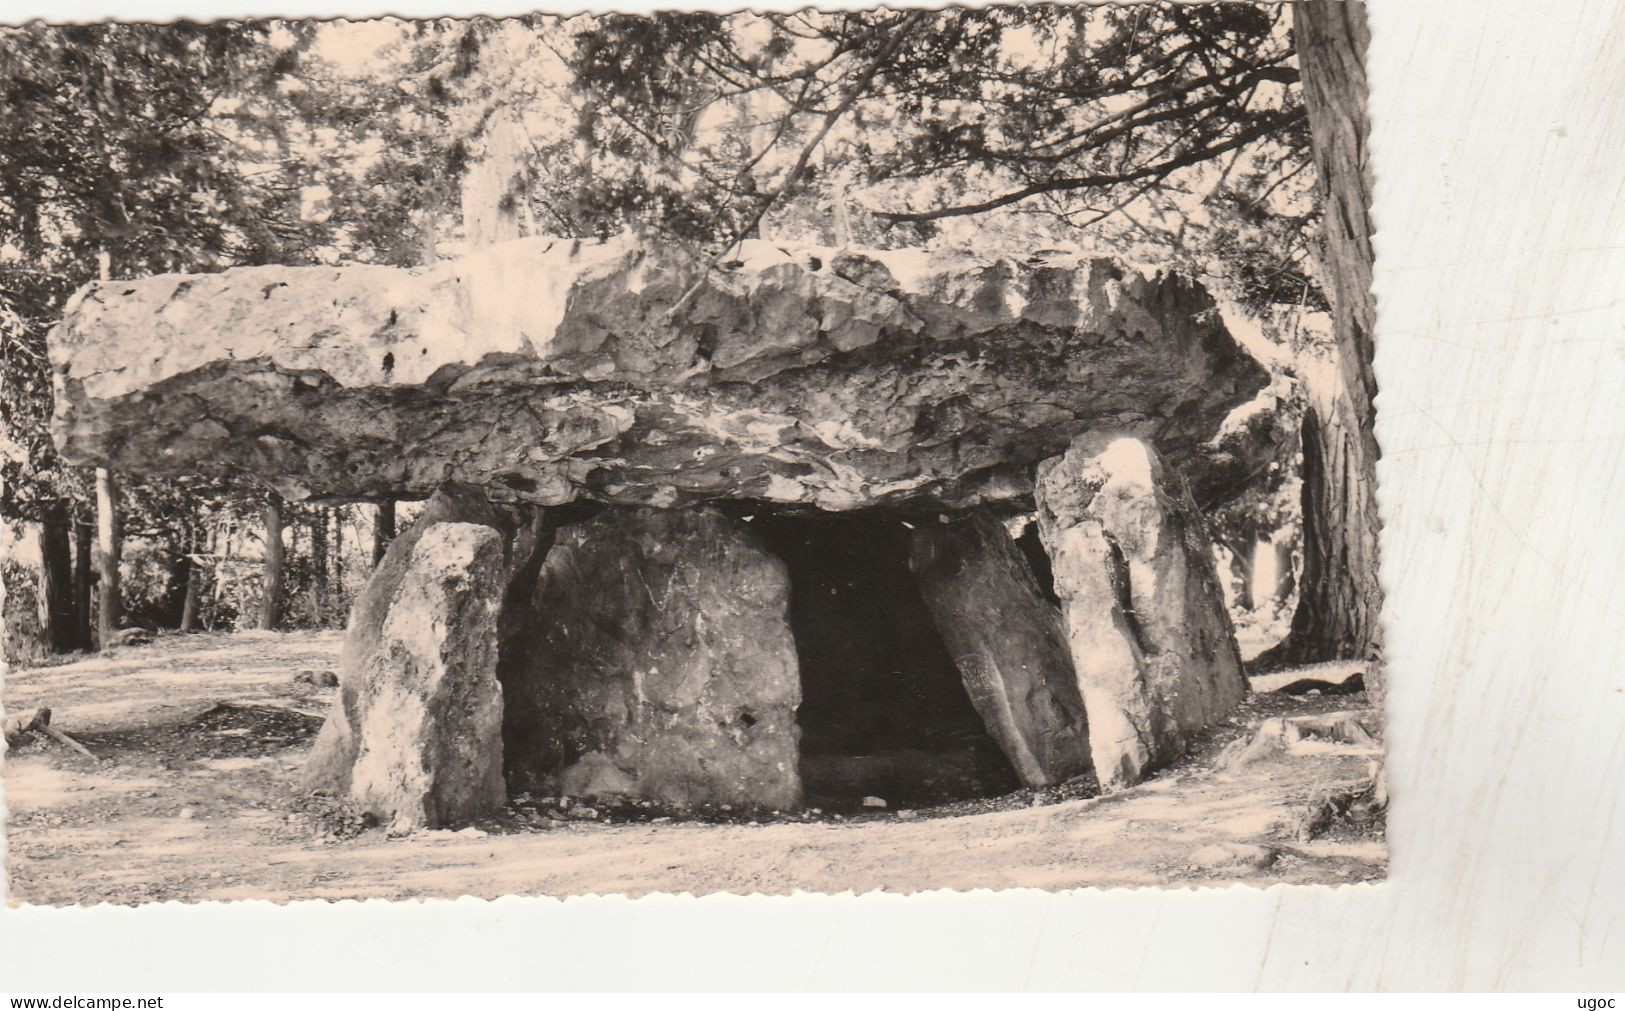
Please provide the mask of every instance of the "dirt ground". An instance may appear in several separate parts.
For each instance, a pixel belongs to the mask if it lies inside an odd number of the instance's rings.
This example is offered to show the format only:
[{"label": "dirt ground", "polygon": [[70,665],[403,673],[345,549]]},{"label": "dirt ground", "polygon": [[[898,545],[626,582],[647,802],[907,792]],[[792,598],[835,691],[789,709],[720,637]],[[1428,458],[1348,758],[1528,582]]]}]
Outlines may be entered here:
[{"label": "dirt ground", "polygon": [[[3,691],[7,713],[48,704],[54,725],[87,745],[94,762],[36,733],[4,756],[8,898],[13,905],[257,899],[287,900],[671,892],[912,891],[939,888],[1206,886],[1357,882],[1383,878],[1388,860],[1382,825],[1337,823],[1307,842],[1297,828],[1327,790],[1368,776],[1371,761],[1364,757],[1277,754],[1239,769],[1217,769],[1217,753],[1270,716],[1353,710],[1366,706],[1365,695],[1257,695],[1226,725],[1198,744],[1185,762],[1139,787],[1105,799],[1062,787],[915,811],[885,811],[850,817],[802,813],[774,818],[715,812],[689,818],[547,798],[522,799],[496,819],[463,829],[391,838],[330,805],[297,794],[298,773],[335,692],[320,683],[337,666],[339,632],[178,636],[69,663],[9,671]],[[1274,675],[1259,687],[1278,688],[1306,676],[1336,681],[1345,673],[1325,668]]]}]

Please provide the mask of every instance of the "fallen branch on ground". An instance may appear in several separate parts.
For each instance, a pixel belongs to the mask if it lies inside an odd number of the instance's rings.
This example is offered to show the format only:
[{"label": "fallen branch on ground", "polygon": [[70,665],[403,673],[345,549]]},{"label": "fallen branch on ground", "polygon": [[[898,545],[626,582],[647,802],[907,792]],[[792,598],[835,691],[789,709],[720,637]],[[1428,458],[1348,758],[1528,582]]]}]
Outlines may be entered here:
[{"label": "fallen branch on ground", "polygon": [[7,746],[13,746],[29,733],[38,732],[83,755],[94,762],[98,760],[95,755],[77,741],[50,725],[51,711],[48,707],[41,707],[28,712],[6,717],[3,726],[3,735]]},{"label": "fallen branch on ground", "polygon": [[42,720],[48,722],[51,710],[42,708],[5,717],[3,723],[3,736],[7,746],[14,746],[27,734],[37,729]]}]

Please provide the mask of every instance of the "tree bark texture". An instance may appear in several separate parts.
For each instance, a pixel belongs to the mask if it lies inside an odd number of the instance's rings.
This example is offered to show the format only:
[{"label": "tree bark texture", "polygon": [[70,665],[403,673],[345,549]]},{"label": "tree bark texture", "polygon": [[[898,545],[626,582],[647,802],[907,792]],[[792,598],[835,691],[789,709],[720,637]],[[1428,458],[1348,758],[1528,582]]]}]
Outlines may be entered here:
[{"label": "tree bark texture", "polygon": [[111,644],[113,633],[118,629],[122,613],[119,570],[121,551],[121,526],[119,512],[117,477],[107,468],[96,468],[96,479],[98,588],[97,645],[104,648]]},{"label": "tree bark texture", "polygon": [[53,653],[71,652],[78,647],[76,614],[74,604],[69,532],[70,521],[65,506],[60,502],[47,505],[42,516],[40,546],[42,563],[41,614],[45,643]]},{"label": "tree bark texture", "polygon": [[75,634],[76,648],[87,649],[91,644],[94,625],[94,610],[93,597],[94,575],[93,563],[95,530],[90,523],[75,521],[74,526],[74,568],[73,579]]},{"label": "tree bark texture", "polygon": [[260,622],[260,629],[271,630],[279,628],[284,582],[285,555],[282,535],[285,523],[282,498],[273,491],[268,499],[264,511],[265,539],[265,565]]},{"label": "tree bark texture", "polygon": [[394,500],[388,499],[377,504],[374,518],[372,555],[374,569],[381,562],[390,543],[396,535],[396,513]]},{"label": "tree bark texture", "polygon": [[332,564],[331,585],[335,598],[342,603],[344,596],[343,529],[344,510],[340,507],[331,510],[332,534],[330,555]]},{"label": "tree bark texture", "polygon": [[188,633],[196,631],[202,578],[202,566],[196,560],[189,558],[185,562],[185,593],[179,627],[179,632]]},{"label": "tree bark texture", "polygon": [[325,508],[317,507],[309,514],[308,528],[310,535],[310,574],[309,595],[311,619],[317,627],[321,626],[327,603],[329,559],[328,513]]},{"label": "tree bark texture", "polygon": [[177,569],[179,576],[184,582],[182,593],[182,603],[178,629],[182,634],[197,631],[198,611],[204,577],[204,565],[198,558],[204,548],[197,529],[188,524],[180,530],[180,553]]},{"label": "tree bark texture", "polygon": [[1379,452],[1374,433],[1375,380],[1372,367],[1375,303],[1371,288],[1373,256],[1369,210],[1372,181],[1368,155],[1367,81],[1363,62],[1370,37],[1363,4],[1302,0],[1294,5],[1294,35],[1324,207],[1324,272],[1329,281],[1336,350],[1330,381],[1311,389],[1303,434],[1303,514],[1304,568],[1299,603],[1288,639],[1274,659],[1297,662],[1350,658],[1381,659],[1382,640],[1379,619],[1382,596],[1378,575],[1378,529],[1375,465]]}]

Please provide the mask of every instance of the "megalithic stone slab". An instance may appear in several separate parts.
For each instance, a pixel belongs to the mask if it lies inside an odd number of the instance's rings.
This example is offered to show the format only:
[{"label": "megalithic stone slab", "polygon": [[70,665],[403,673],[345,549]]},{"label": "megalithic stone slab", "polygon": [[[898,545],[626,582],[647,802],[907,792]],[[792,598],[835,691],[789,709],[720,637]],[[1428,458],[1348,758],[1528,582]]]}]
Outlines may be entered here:
[{"label": "megalithic stone slab", "polygon": [[1212,546],[1196,508],[1178,475],[1167,469],[1153,448],[1139,439],[1115,433],[1090,433],[1077,439],[1063,456],[1039,464],[1036,486],[1040,536],[1053,564],[1055,591],[1062,601],[1072,658],[1089,724],[1091,754],[1103,790],[1119,789],[1139,782],[1149,771],[1181,756],[1192,734],[1218,721],[1245,697],[1248,688],[1213,566]]},{"label": "megalithic stone slab", "polygon": [[449,523],[476,525],[491,530],[501,548],[511,519],[489,503],[477,489],[447,485],[433,495],[416,521],[392,541],[385,555],[353,605],[340,658],[340,695],[334,709],[322,729],[305,768],[304,788],[340,797],[351,796],[352,776],[360,748],[362,724],[375,686],[370,681],[374,660],[388,649],[384,630],[410,579],[422,577],[413,570],[418,544],[434,527]]},{"label": "megalithic stone slab", "polygon": [[502,730],[503,693],[496,676],[497,617],[506,575],[502,534],[487,526],[464,523],[435,523],[418,538],[370,654],[350,676],[359,680],[349,694],[357,704],[342,716],[355,727],[356,752],[348,794],[357,805],[398,831],[463,822],[498,810],[505,801]]},{"label": "megalithic stone slab", "polygon": [[526,710],[537,721],[510,752],[520,781],[572,796],[631,796],[677,806],[716,804],[784,809],[800,805],[796,708],[801,700],[798,664],[788,618],[789,581],[784,564],[760,546],[744,526],[710,509],[609,508],[586,522],[560,528],[540,572],[532,610],[537,625],[507,687],[530,692]]},{"label": "megalithic stone slab", "polygon": [[971,701],[1025,786],[1040,786],[1062,782],[1089,770],[1088,731],[1060,610],[1044,596],[1024,557],[1002,523],[984,510],[974,510],[950,522],[920,525],[910,537],[910,563],[939,634],[959,669]]},{"label": "megalithic stone slab", "polygon": [[1056,251],[1011,260],[964,250],[841,250],[749,240],[721,266],[675,245],[621,237],[604,242],[535,237],[497,244],[429,267],[255,267],[94,283],[76,294],[48,339],[55,383],[53,433],[67,461],[149,474],[255,474],[292,499],[350,500],[424,496],[448,481],[481,486],[492,500],[554,506],[577,500],[666,507],[743,498],[843,510],[914,501],[953,507],[1029,496],[1033,468],[1089,428],[1120,425],[1146,435],[1190,474],[1213,473],[1221,491],[1269,456],[1251,440],[1216,441],[1228,415],[1266,386],[1268,374],[1227,331],[1209,295],[1191,280]]}]

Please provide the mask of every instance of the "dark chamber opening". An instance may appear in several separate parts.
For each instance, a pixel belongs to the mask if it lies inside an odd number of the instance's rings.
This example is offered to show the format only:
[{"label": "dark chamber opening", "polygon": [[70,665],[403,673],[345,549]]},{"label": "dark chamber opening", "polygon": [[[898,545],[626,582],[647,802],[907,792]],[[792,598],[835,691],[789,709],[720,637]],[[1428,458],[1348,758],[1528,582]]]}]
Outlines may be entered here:
[{"label": "dark chamber opening", "polygon": [[909,523],[936,522],[934,516],[911,519],[882,513],[796,514],[758,510],[748,525],[787,565],[791,586],[790,619],[798,653],[803,699],[797,716],[801,731],[801,772],[808,805],[836,810],[857,809],[866,795],[882,797],[891,809],[1006,793],[1020,784],[969,701],[958,670],[938,634],[908,565]]},{"label": "dark chamber opening", "polygon": [[1052,564],[1039,536],[1037,522],[1029,519],[1016,538],[1016,544],[1027,561],[1030,569],[1038,584],[1040,591],[1050,603],[1060,606],[1060,600],[1054,589]]}]

